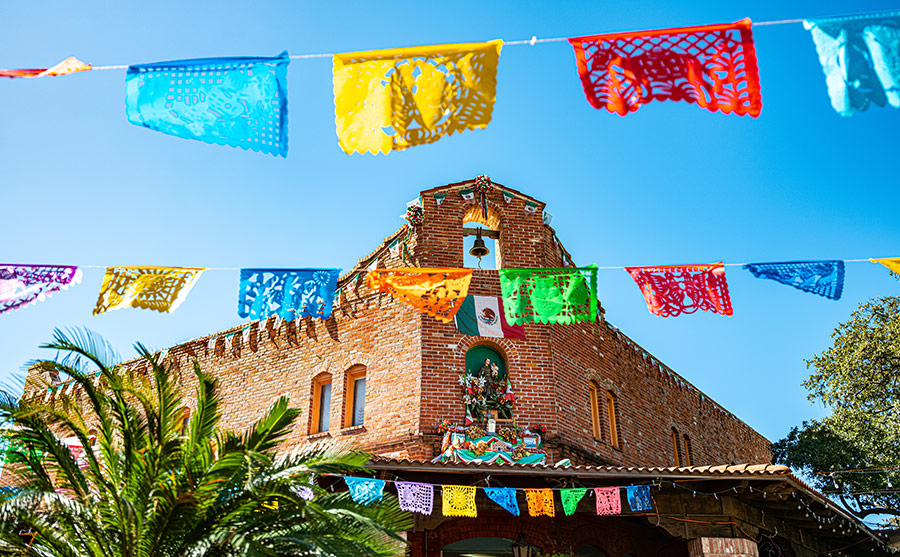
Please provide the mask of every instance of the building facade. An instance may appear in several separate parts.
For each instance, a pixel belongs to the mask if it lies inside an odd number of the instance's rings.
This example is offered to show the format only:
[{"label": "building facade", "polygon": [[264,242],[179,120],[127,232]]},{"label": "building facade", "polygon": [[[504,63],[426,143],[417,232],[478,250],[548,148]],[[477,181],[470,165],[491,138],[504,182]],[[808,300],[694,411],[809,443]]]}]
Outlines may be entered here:
[{"label": "building facade", "polygon": [[[574,516],[539,517],[513,516],[479,496],[479,518],[442,517],[439,504],[431,517],[417,517],[415,529],[408,534],[410,555],[510,555],[527,545],[532,554],[572,553],[605,556],[756,554],[769,541],[784,554],[815,554],[831,542],[815,534],[817,523],[795,520],[789,508],[797,497],[821,515],[838,516],[840,512],[781,467],[771,466],[771,443],[607,322],[601,305],[596,322],[568,325],[524,324],[524,339],[470,336],[364,284],[367,269],[414,267],[463,268],[465,247],[474,225],[494,241],[496,268],[554,268],[574,265],[572,256],[542,217],[544,202],[496,183],[484,203],[460,194],[473,185],[468,181],[421,191],[424,221],[411,229],[404,226],[380,242],[338,281],[340,291],[330,320],[256,321],[170,348],[166,357],[179,366],[186,395],[193,393],[191,359],[221,380],[223,427],[241,430],[259,418],[272,401],[284,394],[303,413],[286,446],[336,440],[374,454],[372,466],[384,478],[467,485],[503,478],[503,485],[521,487],[607,486],[638,482],[654,485],[657,513],[598,518],[585,499]],[[541,461],[536,464],[443,460],[448,440],[441,422],[463,427],[467,416],[460,379],[472,354],[489,354],[505,371],[516,394],[512,414],[499,422],[534,429],[539,424],[547,430],[539,439]],[[497,270],[474,270],[469,295],[499,297],[501,293]],[[28,376],[26,396],[38,396],[39,377]]]}]

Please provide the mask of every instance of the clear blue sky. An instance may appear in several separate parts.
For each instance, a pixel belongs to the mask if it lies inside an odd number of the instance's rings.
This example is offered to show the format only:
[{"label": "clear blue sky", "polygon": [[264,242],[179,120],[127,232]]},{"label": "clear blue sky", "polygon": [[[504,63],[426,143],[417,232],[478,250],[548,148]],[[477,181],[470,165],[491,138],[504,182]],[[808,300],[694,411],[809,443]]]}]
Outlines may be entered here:
[{"label": "clear blue sky", "polygon": [[[591,108],[584,98],[568,43],[504,47],[499,68],[497,101],[490,127],[386,156],[348,156],[340,150],[335,133],[330,59],[292,61],[288,73],[290,155],[285,159],[180,139],[130,125],[124,115],[124,71],[94,72],[60,78],[0,81],[0,175],[5,231],[0,260],[9,263],[231,267],[349,267],[403,222],[397,217],[419,190],[488,173],[494,180],[546,201],[558,234],[578,264],[628,265],[900,256],[900,179],[897,171],[899,110],[878,108],[844,119],[832,110],[812,40],[800,24],[755,28],[764,107],[758,119],[713,114],[686,103],[653,103],[624,118]],[[898,3],[870,0],[767,2],[412,2],[331,4],[322,2],[104,3],[3,2],[0,68],[47,67],[72,54],[94,65],[141,63],[195,57],[336,52],[501,38],[511,40],[726,22],[746,17],[761,21],[896,8]],[[843,300],[833,302],[728,268],[727,276],[734,305],[734,318],[705,314],[666,319],[650,316],[636,286],[623,270],[600,272],[598,293],[610,320],[690,381],[774,441],[793,425],[823,412],[807,402],[800,382],[809,374],[803,361],[828,345],[831,329],[867,297],[900,293],[900,284],[872,263],[850,263]],[[0,317],[0,381],[10,382],[47,341],[54,327],[86,326],[106,336],[125,355],[137,339],[157,349],[235,325],[238,272],[206,272],[181,308],[169,315],[131,309],[91,316],[103,270],[86,269],[83,284],[45,302]]]}]

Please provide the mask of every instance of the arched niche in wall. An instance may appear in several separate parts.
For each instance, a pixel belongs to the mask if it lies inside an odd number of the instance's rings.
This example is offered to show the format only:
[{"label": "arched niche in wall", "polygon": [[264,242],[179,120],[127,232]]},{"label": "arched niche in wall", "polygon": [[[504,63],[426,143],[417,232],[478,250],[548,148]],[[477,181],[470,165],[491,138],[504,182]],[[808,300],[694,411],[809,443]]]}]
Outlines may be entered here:
[{"label": "arched niche in wall", "polygon": [[476,229],[481,228],[482,238],[486,246],[493,254],[485,257],[494,259],[494,268],[498,269],[502,268],[502,261],[500,237],[501,227],[501,220],[500,213],[489,206],[486,211],[482,211],[481,203],[467,206],[462,220],[463,234],[463,252],[464,266],[468,268],[491,268],[488,261],[483,261],[483,267],[481,263],[476,263],[477,259],[470,255],[469,251],[472,247],[476,238],[475,233]]},{"label": "arched niche in wall", "polygon": [[468,349],[465,356],[466,376],[466,421],[483,422],[492,417],[502,420],[511,420],[514,400],[505,357],[496,347],[485,344],[478,344]]}]

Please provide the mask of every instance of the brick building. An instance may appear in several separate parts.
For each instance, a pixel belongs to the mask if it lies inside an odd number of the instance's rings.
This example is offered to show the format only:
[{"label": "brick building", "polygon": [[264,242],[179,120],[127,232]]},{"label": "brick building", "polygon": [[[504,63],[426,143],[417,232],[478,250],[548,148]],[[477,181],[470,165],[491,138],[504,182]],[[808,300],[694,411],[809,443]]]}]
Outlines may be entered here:
[{"label": "brick building", "polygon": [[[780,466],[772,466],[769,442],[607,322],[601,306],[597,322],[568,325],[525,324],[525,339],[470,336],[365,285],[365,269],[408,267],[464,267],[464,246],[474,223],[484,228],[484,235],[495,239],[493,250],[497,268],[546,268],[572,265],[573,258],[542,218],[544,203],[499,184],[486,197],[486,218],[480,204],[465,200],[459,191],[472,186],[468,181],[421,191],[425,222],[409,231],[404,226],[382,241],[339,281],[340,294],[332,317],[326,321],[306,319],[276,324],[274,319],[236,327],[168,349],[168,357],[182,363],[196,358],[203,369],[220,377],[224,428],[245,428],[276,398],[284,394],[302,411],[301,422],[285,444],[289,446],[331,439],[346,442],[376,455],[370,465],[384,477],[443,484],[527,487],[603,486],[653,484],[654,511],[609,517],[594,514],[586,497],[573,516],[539,517],[513,516],[479,493],[477,518],[443,518],[438,495],[431,517],[417,516],[415,529],[408,533],[411,556],[511,555],[526,546],[545,555],[573,551],[580,555],[757,555],[759,547],[789,555],[811,555],[859,541],[871,533]],[[548,431],[540,441],[546,455],[542,464],[439,461],[446,442],[438,427],[443,420],[463,423],[465,411],[459,379],[473,350],[489,350],[499,358],[515,389],[514,419],[523,426],[543,424]],[[470,295],[501,296],[497,270],[475,270],[469,290]],[[187,394],[194,391],[190,372],[183,374]],[[26,395],[38,385],[35,377],[28,377]],[[869,554],[870,542],[852,546]]]}]

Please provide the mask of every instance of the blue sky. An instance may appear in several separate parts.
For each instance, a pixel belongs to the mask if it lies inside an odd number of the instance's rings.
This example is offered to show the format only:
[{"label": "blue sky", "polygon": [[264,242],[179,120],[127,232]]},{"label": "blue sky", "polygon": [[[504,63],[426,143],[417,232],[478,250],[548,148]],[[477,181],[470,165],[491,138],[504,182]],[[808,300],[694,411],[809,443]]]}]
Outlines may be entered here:
[{"label": "blue sky", "polygon": [[[759,119],[714,114],[685,103],[652,103],[624,118],[591,108],[584,98],[568,43],[504,47],[499,65],[497,101],[489,128],[384,156],[348,156],[340,150],[335,133],[330,59],[293,61],[288,69],[289,155],[286,159],[175,138],[128,124],[124,112],[124,71],[93,72],[61,78],[0,81],[0,179],[6,234],[0,253],[3,262],[93,265],[165,265],[215,267],[348,267],[399,226],[405,203],[423,189],[488,173],[496,181],[546,201],[557,233],[578,264],[607,266],[900,256],[897,110],[876,108],[844,119],[832,111],[813,43],[801,24],[758,27],[754,32],[761,76],[763,109]],[[856,2],[558,2],[350,3],[337,6],[321,2],[103,3],[4,2],[0,10],[6,25],[0,41],[0,68],[45,67],[72,55],[95,65],[143,63],[195,57],[321,53],[495,39],[513,40],[728,22],[746,17],[763,21],[897,8],[896,3],[868,0]],[[600,271],[598,293],[609,320],[690,381],[774,441],[802,420],[822,415],[822,409],[808,403],[800,383],[808,374],[804,360],[827,346],[832,328],[868,297],[900,294],[900,285],[879,265],[849,262],[844,297],[837,303],[727,268],[735,317],[701,314],[665,319],[649,315],[637,288],[623,270]],[[127,310],[91,316],[103,270],[86,268],[83,283],[40,304],[0,316],[0,381],[11,383],[29,359],[44,355],[36,347],[57,327],[86,326],[106,336],[125,355],[135,340],[160,348],[236,325],[237,271],[207,272],[175,314]]]}]

